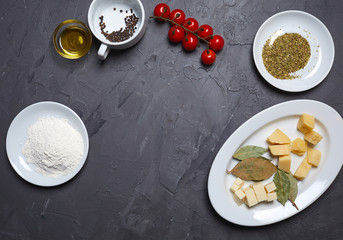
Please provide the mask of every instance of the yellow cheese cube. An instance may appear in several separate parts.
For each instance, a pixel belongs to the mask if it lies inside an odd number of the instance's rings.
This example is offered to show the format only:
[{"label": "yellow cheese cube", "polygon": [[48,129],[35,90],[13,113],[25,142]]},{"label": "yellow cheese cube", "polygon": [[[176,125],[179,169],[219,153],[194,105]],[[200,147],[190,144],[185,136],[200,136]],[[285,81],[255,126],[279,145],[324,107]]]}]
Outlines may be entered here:
[{"label": "yellow cheese cube", "polygon": [[254,183],[256,184],[252,184],[251,187],[252,187],[254,191],[258,202],[261,202],[267,200],[267,197],[265,189],[264,190],[264,185],[261,183]]},{"label": "yellow cheese cube", "polygon": [[279,156],[279,159],[278,168],[288,173],[290,173],[291,161],[291,155],[289,154],[290,155]]},{"label": "yellow cheese cube", "polygon": [[318,132],[314,131],[311,131],[305,134],[304,135],[304,139],[309,142],[313,144],[314,145],[318,144],[322,139],[323,138]]},{"label": "yellow cheese cube", "polygon": [[267,142],[269,142],[271,144],[290,144],[291,142],[290,138],[279,129],[276,129],[272,134],[272,135],[267,138]]},{"label": "yellow cheese cube", "polygon": [[303,156],[307,151],[307,144],[304,140],[300,138],[296,138],[292,143],[291,151],[295,154],[300,155],[298,156]]},{"label": "yellow cheese cube", "polygon": [[314,116],[304,113],[300,118],[298,122],[297,127],[299,130],[300,131],[305,134],[305,133],[309,132],[314,129],[315,121],[315,120]]},{"label": "yellow cheese cube", "polygon": [[294,177],[298,179],[299,180],[303,180],[307,175],[312,166],[309,162],[308,164],[308,157],[306,154],[306,157],[305,157],[300,165],[296,171],[294,175]]},{"label": "yellow cheese cube", "polygon": [[271,145],[270,144],[269,149],[272,155],[277,156],[287,155],[290,154],[290,144],[286,144],[284,145]]},{"label": "yellow cheese cube", "polygon": [[230,190],[234,193],[241,188],[240,186],[234,183],[230,188]]},{"label": "yellow cheese cube", "polygon": [[269,202],[277,199],[277,195],[276,192],[270,192],[272,193],[267,193],[267,201]]},{"label": "yellow cheese cube", "polygon": [[244,188],[243,190],[246,195],[246,202],[249,207],[251,207],[257,204],[258,202],[258,201],[254,192],[252,188],[248,187]]},{"label": "yellow cheese cube", "polygon": [[314,167],[318,167],[321,159],[321,152],[319,150],[311,148],[309,148],[308,151],[307,155],[308,157],[308,163],[312,164]]},{"label": "yellow cheese cube", "polygon": [[266,184],[264,187],[267,192],[270,193],[276,190],[276,186],[275,186],[274,182],[269,182],[271,183]]},{"label": "yellow cheese cube", "polygon": [[239,186],[240,188],[243,187],[244,183],[244,181],[239,178],[236,178],[235,182],[233,183]]}]

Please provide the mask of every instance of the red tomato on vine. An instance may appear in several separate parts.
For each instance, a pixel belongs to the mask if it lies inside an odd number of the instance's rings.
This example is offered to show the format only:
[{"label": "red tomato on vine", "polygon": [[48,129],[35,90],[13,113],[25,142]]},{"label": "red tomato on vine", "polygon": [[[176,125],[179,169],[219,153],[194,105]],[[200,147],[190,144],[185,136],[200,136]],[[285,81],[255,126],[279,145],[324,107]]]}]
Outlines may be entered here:
[{"label": "red tomato on vine", "polygon": [[213,50],[209,49],[206,50],[205,49],[201,56],[201,59],[204,64],[209,65],[213,64],[215,62],[216,56],[215,52]]},{"label": "red tomato on vine", "polygon": [[185,33],[184,29],[179,26],[175,25],[176,26],[171,27],[168,33],[168,36],[170,40],[171,41],[175,43],[177,43],[183,40]]},{"label": "red tomato on vine", "polygon": [[185,49],[189,51],[191,51],[195,50],[198,44],[198,39],[194,34],[190,33],[189,33],[183,38],[182,43],[182,44],[184,48]]},{"label": "red tomato on vine", "polygon": [[187,29],[194,32],[197,30],[199,25],[196,19],[192,18],[187,18],[182,25]]},{"label": "red tomato on vine", "polygon": [[220,51],[224,46],[224,39],[219,35],[214,35],[213,37],[209,39],[209,46],[212,50],[216,51]]},{"label": "red tomato on vine", "polygon": [[[154,10],[154,16],[156,16],[161,17],[161,16],[165,18],[169,18],[170,14],[170,9],[168,5],[164,3],[161,3],[157,5]],[[163,22],[166,20],[160,19],[155,19],[162,22]]]},{"label": "red tomato on vine", "polygon": [[[169,16],[169,19],[173,21],[178,24],[182,25],[182,24],[185,20],[186,16],[184,12],[180,9],[176,9],[172,11]],[[176,24],[172,23],[170,24],[174,25]]]},{"label": "red tomato on vine", "polygon": [[206,40],[208,40],[209,39],[212,34],[213,36],[213,30],[211,26],[204,24],[206,25],[201,25],[198,30],[197,32],[198,36],[205,39]]}]

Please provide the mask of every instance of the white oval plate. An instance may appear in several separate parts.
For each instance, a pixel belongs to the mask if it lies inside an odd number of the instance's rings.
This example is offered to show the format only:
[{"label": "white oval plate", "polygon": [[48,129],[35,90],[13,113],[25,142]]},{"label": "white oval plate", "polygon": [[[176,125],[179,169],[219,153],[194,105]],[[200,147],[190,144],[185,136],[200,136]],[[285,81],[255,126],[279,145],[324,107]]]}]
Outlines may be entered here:
[{"label": "white oval plate", "polygon": [[[86,160],[88,153],[89,144],[87,131],[82,121],[76,113],[66,106],[55,102],[40,102],[31,105],[22,110],[13,120],[8,130],[6,141],[6,148],[8,157],[11,164],[17,174],[30,183],[41,186],[54,186],[62,184],[68,181],[76,175],[80,171]],[[78,166],[69,174],[56,177],[50,177],[44,176],[36,172],[33,165],[27,163],[22,153],[22,147],[26,140],[28,128],[42,117],[46,116],[50,116],[67,119],[68,123],[80,133],[82,137],[84,145],[84,151],[83,156]]]},{"label": "white oval plate", "polygon": [[[256,34],[253,45],[253,55],[256,66],[258,70],[265,80],[275,87],[282,90],[292,92],[298,92],[310,89],[322,82],[329,72],[332,66],[334,58],[334,43],[330,33],[324,24],[317,18],[307,13],[300,11],[291,10],[289,11],[281,12],[272,16],[263,23]],[[308,63],[305,68],[294,73],[302,77],[290,80],[281,80],[274,77],[267,71],[264,65],[262,57],[262,49],[267,40],[271,37],[276,37],[286,33],[298,33],[308,40],[311,47],[311,56]]]},{"label": "white oval plate", "polygon": [[[341,139],[343,135],[343,121],[341,116],[331,107],[323,103],[311,100],[296,100],[279,104],[271,107],[255,115],[239,127],[227,140],[221,148],[214,160],[209,174],[208,185],[208,190],[210,201],[217,213],[225,219],[236,224],[247,226],[257,226],[270,224],[283,220],[296,214],[304,209],[321,196],[334,180],[342,166],[343,160],[341,156]],[[293,140],[297,137],[303,138],[303,134],[296,130],[296,126],[299,118],[302,113],[308,113],[316,117],[315,130],[323,136],[323,140],[314,147],[322,152],[322,158],[318,168],[312,168],[305,180],[299,182],[298,196],[295,201],[300,210],[298,212],[289,201],[283,207],[277,200],[269,203],[263,202],[249,209],[244,203],[240,207],[234,202],[232,194],[229,189],[236,177],[231,174],[226,174],[226,169],[231,169],[239,162],[231,157],[239,147],[246,145],[254,145],[267,147],[266,139],[276,128],[280,128],[284,132]],[[303,158],[292,154],[291,172],[294,173],[297,168],[300,164]],[[273,181],[273,176],[263,182],[266,183]],[[276,159],[272,160],[276,165]],[[246,185],[251,183],[247,181]]]}]

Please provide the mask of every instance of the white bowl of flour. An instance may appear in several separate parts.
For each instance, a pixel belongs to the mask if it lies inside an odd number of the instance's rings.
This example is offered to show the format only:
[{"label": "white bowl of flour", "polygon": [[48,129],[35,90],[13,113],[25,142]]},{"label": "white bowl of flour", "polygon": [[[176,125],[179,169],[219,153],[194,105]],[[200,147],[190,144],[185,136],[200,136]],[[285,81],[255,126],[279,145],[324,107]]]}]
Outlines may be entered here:
[{"label": "white bowl of flour", "polygon": [[15,117],[10,126],[7,134],[6,145],[7,154],[10,162],[15,171],[24,179],[33,184],[41,186],[55,186],[64,183],[74,177],[80,171],[86,160],[88,152],[89,144],[87,131],[82,121],[76,113],[69,108],[61,104],[54,102],[40,102],[29,106],[23,110]]}]

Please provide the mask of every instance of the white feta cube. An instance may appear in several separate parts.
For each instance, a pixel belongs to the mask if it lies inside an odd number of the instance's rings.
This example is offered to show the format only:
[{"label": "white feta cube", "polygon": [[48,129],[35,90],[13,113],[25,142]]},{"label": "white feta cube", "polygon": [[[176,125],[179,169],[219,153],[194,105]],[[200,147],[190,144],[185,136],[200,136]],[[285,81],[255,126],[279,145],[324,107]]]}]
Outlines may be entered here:
[{"label": "white feta cube", "polygon": [[267,201],[269,202],[277,199],[277,195],[276,192],[270,192],[272,193],[267,193]]},{"label": "white feta cube", "polygon": [[253,189],[255,193],[256,197],[258,201],[259,202],[266,201],[267,199],[266,190],[265,192],[264,185],[261,183],[254,183],[256,184],[252,184],[251,186]]},{"label": "white feta cube", "polygon": [[246,195],[246,202],[249,207],[251,207],[257,204],[258,202],[258,201],[255,194],[253,189],[249,187],[244,188],[243,190]]}]

